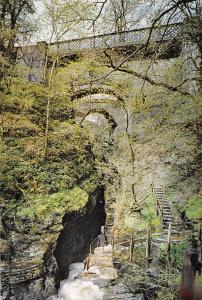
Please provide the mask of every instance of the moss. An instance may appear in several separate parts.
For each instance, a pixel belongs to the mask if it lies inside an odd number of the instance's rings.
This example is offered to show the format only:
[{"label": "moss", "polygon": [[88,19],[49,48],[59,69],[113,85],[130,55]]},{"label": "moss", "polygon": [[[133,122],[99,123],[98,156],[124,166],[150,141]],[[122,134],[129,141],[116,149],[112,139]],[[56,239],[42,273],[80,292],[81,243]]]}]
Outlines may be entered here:
[{"label": "moss", "polygon": [[202,220],[202,195],[200,194],[195,194],[187,200],[187,202],[185,206],[185,212],[188,218],[194,220]]},{"label": "moss", "polygon": [[101,186],[101,180],[100,176],[101,177],[98,173],[94,171],[94,172],[91,173],[89,177],[81,181],[80,186],[86,193],[91,194],[95,191],[99,184],[99,182]]},{"label": "moss", "polygon": [[[171,265],[174,273],[175,272],[182,271],[184,259],[184,250],[189,246],[188,242],[182,241],[178,242],[180,243],[175,244],[171,244],[170,253]],[[167,246],[166,244],[162,244],[160,250],[159,261],[160,265],[164,267],[167,263]]]},{"label": "moss", "polygon": [[17,210],[17,217],[22,218],[28,218],[33,221],[37,219],[42,222],[47,222],[53,219],[57,219],[58,216],[64,215],[65,212],[79,211],[85,207],[88,201],[88,194],[79,187],[75,187],[75,188],[65,191],[43,196],[39,195],[32,195],[29,200],[22,204]]},{"label": "moss", "polygon": [[3,239],[1,239],[0,242],[0,252],[3,254],[9,254],[11,245],[10,244],[9,242]]},{"label": "moss", "polygon": [[41,133],[41,131],[40,127],[35,124],[31,122],[30,117],[24,114],[5,113],[4,116],[4,134],[16,137],[19,137],[37,135]]},{"label": "moss", "polygon": [[79,126],[65,122],[60,123],[55,122],[55,130],[51,132],[49,139],[49,159],[45,161],[43,159],[44,147],[44,136],[28,136],[19,138],[13,137],[6,137],[4,143],[0,145],[0,194],[5,198],[9,198],[15,197],[18,186],[30,193],[36,193],[51,194],[71,188],[81,181],[85,173],[85,177],[89,176],[94,165],[94,161],[88,138]]}]

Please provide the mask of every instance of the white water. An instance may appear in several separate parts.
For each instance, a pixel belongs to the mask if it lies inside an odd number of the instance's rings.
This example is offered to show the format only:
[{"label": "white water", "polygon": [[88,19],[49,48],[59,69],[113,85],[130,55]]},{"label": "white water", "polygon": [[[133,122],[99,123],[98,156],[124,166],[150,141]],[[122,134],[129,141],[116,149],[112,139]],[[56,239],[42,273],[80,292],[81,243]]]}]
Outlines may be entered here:
[{"label": "white water", "polygon": [[100,288],[96,285],[91,281],[86,280],[82,279],[75,279],[75,277],[79,275],[84,269],[84,267],[83,263],[74,263],[69,266],[69,275],[67,280],[63,280],[60,284],[60,288],[57,295],[52,296],[47,299],[48,300],[103,300],[103,292],[99,289]]}]

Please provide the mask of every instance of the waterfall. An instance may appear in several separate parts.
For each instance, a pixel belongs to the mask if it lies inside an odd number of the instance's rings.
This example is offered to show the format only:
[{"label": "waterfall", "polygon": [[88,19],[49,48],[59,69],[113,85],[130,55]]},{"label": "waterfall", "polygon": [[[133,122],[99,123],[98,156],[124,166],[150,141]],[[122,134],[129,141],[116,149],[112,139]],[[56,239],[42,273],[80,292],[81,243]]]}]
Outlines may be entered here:
[{"label": "waterfall", "polygon": [[76,278],[79,274],[83,272],[84,268],[84,264],[82,263],[74,263],[69,266],[69,274],[68,279],[64,280],[60,282],[60,288],[57,295],[52,296],[47,299],[48,300],[99,300],[103,300],[103,293],[99,288],[99,287],[92,282],[84,279],[78,279]]}]

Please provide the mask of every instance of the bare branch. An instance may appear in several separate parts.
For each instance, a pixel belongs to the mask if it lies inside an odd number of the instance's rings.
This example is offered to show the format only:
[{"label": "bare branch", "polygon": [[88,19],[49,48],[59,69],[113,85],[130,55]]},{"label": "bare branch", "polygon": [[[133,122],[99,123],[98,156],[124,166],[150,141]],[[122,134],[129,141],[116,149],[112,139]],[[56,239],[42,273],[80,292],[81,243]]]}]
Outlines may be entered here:
[{"label": "bare branch", "polygon": [[[172,86],[164,82],[157,82],[153,80],[153,79],[146,75],[144,75],[133,70],[132,70],[125,68],[121,68],[119,67],[115,69],[118,71],[120,71],[125,73],[130,74],[148,82],[152,85],[154,85],[165,88],[166,89],[173,92],[178,92],[183,95],[189,96],[193,96],[190,93],[184,90],[180,89],[181,86],[185,83],[190,80],[195,80],[198,78],[187,79],[183,81],[183,82],[176,86]],[[109,67],[111,67],[110,65]]]},{"label": "bare branch", "polygon": [[[96,22],[99,18],[100,17],[105,5],[106,4],[108,0],[103,1],[105,2],[101,2],[102,3],[102,4],[97,16],[96,17],[93,21],[90,27],[88,28],[91,29],[93,27],[94,28]],[[101,3],[99,2],[97,2],[97,3]]]}]

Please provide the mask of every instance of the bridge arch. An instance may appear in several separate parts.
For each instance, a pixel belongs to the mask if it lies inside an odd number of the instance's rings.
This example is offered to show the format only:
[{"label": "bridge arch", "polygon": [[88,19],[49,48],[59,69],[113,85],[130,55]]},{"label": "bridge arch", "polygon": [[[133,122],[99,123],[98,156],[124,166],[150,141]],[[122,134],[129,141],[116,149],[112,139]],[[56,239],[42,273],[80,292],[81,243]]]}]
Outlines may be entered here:
[{"label": "bridge arch", "polygon": [[[88,95],[86,91],[86,95],[74,101],[74,106],[76,111],[76,115],[75,119],[78,124],[82,124],[86,118],[90,121],[89,117],[94,114],[98,114],[103,116],[111,127],[112,131],[112,135],[115,132],[125,132],[127,127],[128,121],[128,117],[124,108],[116,96],[112,94],[102,93],[89,94],[89,89],[88,91]],[[94,117],[95,124],[96,122]]]}]

